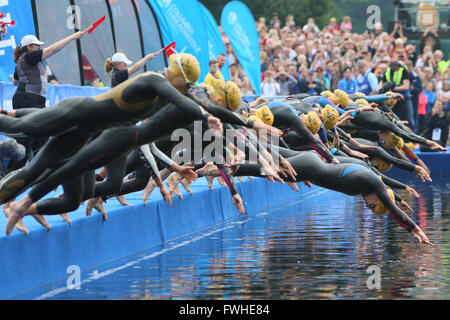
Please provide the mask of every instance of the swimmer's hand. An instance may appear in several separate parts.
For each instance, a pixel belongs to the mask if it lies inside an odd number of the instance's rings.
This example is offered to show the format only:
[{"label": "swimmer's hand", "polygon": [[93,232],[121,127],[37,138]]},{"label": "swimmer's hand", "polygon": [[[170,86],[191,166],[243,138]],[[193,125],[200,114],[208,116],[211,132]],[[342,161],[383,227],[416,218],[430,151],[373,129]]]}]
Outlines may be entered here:
[{"label": "swimmer's hand", "polygon": [[404,98],[402,94],[389,91],[385,93],[389,98],[394,98],[398,100],[403,100]]},{"label": "swimmer's hand", "polygon": [[287,182],[287,183],[291,189],[293,189],[295,191],[299,192],[299,189],[296,183],[294,182]]},{"label": "swimmer's hand", "polygon": [[212,116],[210,116],[207,118],[207,122],[209,129],[211,129],[214,133],[214,135],[218,137],[222,136],[223,132],[223,125],[220,119],[216,117]]},{"label": "swimmer's hand", "polygon": [[312,188],[312,186],[310,182],[306,180],[302,182],[305,183],[303,184],[309,188]]},{"label": "swimmer's hand", "polygon": [[429,174],[425,169],[420,166],[416,165],[413,171],[417,178],[418,177],[423,182],[427,181],[432,182],[432,180]]},{"label": "swimmer's hand", "polygon": [[350,149],[349,154],[354,157],[358,158],[363,159],[369,158],[370,157],[366,154],[359,152],[355,150]]},{"label": "swimmer's hand", "polygon": [[258,130],[266,130],[268,135],[279,137],[283,134],[283,132],[277,128],[268,125],[260,122],[255,121],[254,124],[253,129]]},{"label": "swimmer's hand", "polygon": [[347,124],[351,122],[350,121],[354,119],[354,116],[353,118],[352,113],[355,111],[353,110],[349,110],[347,111],[339,117],[339,120],[336,126],[342,126]]},{"label": "swimmer's hand", "polygon": [[191,182],[195,181],[198,177],[197,172],[196,174],[193,170],[195,167],[192,165],[185,165],[181,166],[175,163],[172,165],[172,169],[182,176],[184,178],[190,182]]},{"label": "swimmer's hand", "polygon": [[373,150],[377,149],[377,146],[371,146],[364,144],[363,144],[352,138],[350,138],[349,141],[350,143],[359,148],[363,150]]},{"label": "swimmer's hand", "polygon": [[426,165],[421,159],[417,158],[416,163],[420,166],[429,174],[431,173],[429,169]]},{"label": "swimmer's hand", "polygon": [[286,178],[286,176],[290,176],[295,182],[297,174],[296,172],[292,166],[289,161],[287,161],[284,157],[280,156],[280,159],[279,159],[281,171],[284,175]]},{"label": "swimmer's hand", "polygon": [[419,226],[415,226],[417,227],[411,232],[416,239],[417,239],[419,243],[429,244],[430,245],[434,245],[430,241],[426,235],[421,229]]},{"label": "swimmer's hand", "polygon": [[239,211],[241,214],[245,214],[245,209],[242,198],[241,197],[239,194],[234,194],[232,198],[235,206]]},{"label": "swimmer's hand", "polygon": [[339,135],[337,131],[336,130],[333,134],[334,137],[332,147],[331,145],[331,149],[334,148],[338,151],[339,149],[340,143],[340,139]]},{"label": "swimmer's hand", "polygon": [[359,108],[360,113],[362,113],[366,111],[373,111],[371,112],[375,111],[377,105],[376,103],[372,103],[368,106],[364,106]]},{"label": "swimmer's hand", "polygon": [[408,193],[409,191],[409,193],[417,198],[420,198],[420,196],[412,187],[408,186],[405,187],[407,188],[405,188]]},{"label": "swimmer's hand", "polygon": [[170,207],[172,204],[172,199],[173,197],[171,193],[167,190],[163,184],[159,187],[160,191],[160,192],[163,197],[164,201],[168,202]]},{"label": "swimmer's hand", "polygon": [[337,158],[333,158],[331,161],[331,163],[339,164],[340,163],[338,159]]},{"label": "swimmer's hand", "polygon": [[404,200],[403,199],[400,203],[402,209],[406,212],[412,213],[413,211],[413,210],[408,203]]},{"label": "swimmer's hand", "polygon": [[447,149],[439,144],[433,141],[429,140],[428,139],[427,144],[431,149],[432,150],[434,151],[447,152]]}]

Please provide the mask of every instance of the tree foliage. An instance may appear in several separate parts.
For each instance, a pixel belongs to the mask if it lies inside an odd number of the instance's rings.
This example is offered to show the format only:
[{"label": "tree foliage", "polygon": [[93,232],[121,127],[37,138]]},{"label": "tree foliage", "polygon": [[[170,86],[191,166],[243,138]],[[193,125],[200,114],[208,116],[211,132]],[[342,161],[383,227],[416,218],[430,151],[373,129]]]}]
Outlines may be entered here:
[{"label": "tree foliage", "polygon": [[[303,26],[309,17],[313,17],[320,29],[327,25],[330,17],[336,17],[339,23],[343,16],[350,16],[353,26],[354,32],[362,32],[367,29],[366,22],[370,15],[366,9],[371,5],[376,5],[380,7],[381,15],[381,21],[387,28],[388,22],[394,18],[394,1],[390,0],[240,0],[247,5],[256,19],[262,16],[266,18],[268,24],[273,12],[277,12],[283,26],[286,15],[293,14],[297,26]],[[231,0],[200,0],[212,13],[220,25],[220,17],[223,7]]]},{"label": "tree foliage", "polygon": [[[290,14],[292,14],[297,25],[304,25],[309,17],[314,17],[316,24],[321,28],[327,24],[330,17],[335,15],[336,11],[336,8],[332,0],[242,0],[242,2],[246,4],[256,19],[262,16],[266,18],[267,23],[269,23],[273,12],[277,12],[278,16],[284,26],[285,17]],[[230,0],[200,0],[212,13],[216,19],[217,22],[220,23],[220,16],[223,8]]]}]

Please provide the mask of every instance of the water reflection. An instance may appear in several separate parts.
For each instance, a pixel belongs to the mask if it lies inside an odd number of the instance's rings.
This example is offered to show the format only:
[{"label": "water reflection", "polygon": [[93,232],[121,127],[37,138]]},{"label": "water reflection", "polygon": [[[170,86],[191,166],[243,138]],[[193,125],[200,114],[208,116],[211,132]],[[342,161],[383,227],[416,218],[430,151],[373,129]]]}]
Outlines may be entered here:
[{"label": "water reflection", "polygon": [[[145,261],[136,266],[91,283],[80,290],[67,292],[56,298],[137,299],[409,299],[450,299],[449,200],[449,181],[436,179],[432,184],[421,184],[414,186],[423,198],[411,199],[408,194],[400,193],[402,197],[409,200],[414,209],[413,219],[425,230],[435,247],[419,245],[389,217],[375,216],[365,208],[362,200],[343,196],[333,192],[325,192],[314,198],[251,215],[248,221],[206,238]],[[381,267],[381,290],[368,290],[366,283],[369,275],[366,271],[371,264]]]}]

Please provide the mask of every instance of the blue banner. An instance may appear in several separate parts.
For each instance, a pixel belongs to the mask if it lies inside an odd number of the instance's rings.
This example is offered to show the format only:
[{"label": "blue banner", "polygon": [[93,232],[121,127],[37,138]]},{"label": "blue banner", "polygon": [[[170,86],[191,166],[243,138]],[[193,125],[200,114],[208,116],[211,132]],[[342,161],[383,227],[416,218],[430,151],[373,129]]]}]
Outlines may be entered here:
[{"label": "blue banner", "polygon": [[185,48],[184,52],[194,55],[199,61],[201,70],[200,83],[205,78],[209,70],[208,65],[209,61],[208,42],[205,24],[201,17],[202,13],[200,6],[197,0],[148,0],[152,6],[160,26],[163,42],[165,46],[174,41],[176,42],[176,49],[179,53]]},{"label": "blue banner", "polygon": [[[65,98],[74,96],[89,97],[102,94],[110,90],[110,87],[97,87],[83,86],[61,85],[56,85],[48,84],[47,91],[47,97],[46,106],[52,106],[61,100],[65,99]],[[12,99],[15,92],[17,88],[17,86],[4,82],[0,82],[0,104],[1,110],[12,110]]]},{"label": "blue banner", "polygon": [[[204,19],[208,41],[209,55],[210,60],[217,58],[220,53],[226,55],[225,45],[222,40],[222,37],[217,24],[212,14],[203,4],[199,3],[202,11],[202,16]],[[230,80],[230,77],[228,63],[226,62],[224,66],[220,70],[225,79],[226,80]]]},{"label": "blue banner", "polygon": [[221,15],[221,25],[226,35],[227,35],[239,61],[256,93],[259,97],[261,94],[261,73],[259,40],[254,17],[246,5],[239,1],[230,1],[224,8]]},{"label": "blue banner", "polygon": [[31,1],[3,0],[0,0],[0,10],[3,14],[3,18],[0,18],[0,21],[7,22],[15,21],[16,25],[12,28],[9,24],[5,25],[7,30],[0,31],[0,81],[6,81],[11,82],[9,75],[14,74],[15,64],[13,58],[13,52],[16,46],[18,46],[23,36],[30,34],[35,35],[35,31],[33,15],[31,5]]}]

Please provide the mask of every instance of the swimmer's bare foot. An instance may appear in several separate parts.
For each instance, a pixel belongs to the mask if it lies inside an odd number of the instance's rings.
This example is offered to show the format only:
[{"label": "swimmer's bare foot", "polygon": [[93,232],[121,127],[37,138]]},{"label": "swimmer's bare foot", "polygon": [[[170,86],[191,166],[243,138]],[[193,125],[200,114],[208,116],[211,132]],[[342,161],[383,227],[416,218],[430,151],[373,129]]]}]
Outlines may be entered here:
[{"label": "swimmer's bare foot", "polygon": [[91,216],[92,212],[92,210],[95,206],[99,200],[102,200],[99,198],[92,198],[87,201],[86,210],[86,216]]},{"label": "swimmer's bare foot", "polygon": [[[16,224],[16,226],[15,227],[20,231],[25,233],[25,236],[27,236],[29,235],[29,231],[28,230],[24,224],[21,218]],[[6,209],[4,209],[4,213],[7,218],[8,218],[8,214],[9,204],[13,201],[9,201]]]},{"label": "swimmer's bare foot", "polygon": [[8,221],[6,227],[6,235],[10,235],[14,227],[17,223],[24,215],[29,206],[34,202],[31,199],[28,194],[26,196],[19,201],[11,203],[9,208],[7,210],[8,217]]},{"label": "swimmer's bare foot", "polygon": [[253,177],[252,176],[248,176],[249,179],[252,180],[253,180]]},{"label": "swimmer's bare foot", "polygon": [[147,202],[149,197],[153,191],[156,187],[156,184],[153,179],[150,179],[148,183],[143,192],[143,198],[144,206],[147,206]]},{"label": "swimmer's bare foot", "polygon": [[292,182],[288,182],[287,184],[288,184],[290,188],[298,192],[299,192],[299,189],[296,183]]},{"label": "swimmer's bare foot", "polygon": [[6,217],[8,217],[6,211],[8,209],[12,202],[14,202],[15,199],[11,200],[10,201],[3,204],[2,205],[3,211]]},{"label": "swimmer's bare foot", "polygon": [[196,170],[197,173],[202,176],[218,176],[219,174],[219,172],[216,166],[213,162],[208,162],[201,168]]},{"label": "swimmer's bare foot", "polygon": [[219,184],[222,185],[227,186],[227,185],[222,177],[217,177]]},{"label": "swimmer's bare foot", "polygon": [[95,204],[94,208],[102,214],[104,222],[105,220],[105,223],[108,219],[107,213],[103,205],[103,200],[100,198],[98,202]]},{"label": "swimmer's bare foot", "polygon": [[166,183],[169,187],[169,190],[170,194],[171,194],[175,193],[182,201],[183,199],[183,197],[181,191],[178,186],[178,185],[182,179],[181,175],[180,175],[177,173],[172,173],[167,180]]},{"label": "swimmer's bare foot", "polygon": [[72,222],[68,215],[68,213],[64,213],[62,214],[61,215],[62,218],[64,222],[65,221],[70,225],[68,226],[72,226]]},{"label": "swimmer's bare foot", "polygon": [[17,222],[16,227],[19,231],[24,232],[26,237],[29,235],[29,231],[28,230],[24,224],[22,220],[23,219],[21,219]]},{"label": "swimmer's bare foot", "polygon": [[51,227],[48,223],[43,215],[37,214],[32,214],[32,217],[43,226],[47,228],[48,231],[52,230],[51,229]]},{"label": "swimmer's bare foot", "polygon": [[181,183],[186,191],[190,193],[192,197],[193,193],[190,187],[190,183],[187,179],[183,179],[182,178]]},{"label": "swimmer's bare foot", "polygon": [[206,181],[207,179],[209,189],[212,191],[213,191],[213,183],[214,177],[212,176],[206,176]]},{"label": "swimmer's bare foot", "polygon": [[308,187],[308,188],[312,188],[312,186],[309,181],[305,180],[304,182],[303,180],[304,185]]},{"label": "swimmer's bare foot", "polygon": [[243,184],[245,181],[242,176],[238,176],[238,178],[237,176],[238,180],[242,182]]},{"label": "swimmer's bare foot", "polygon": [[117,201],[122,205],[125,206],[133,206],[132,204],[128,203],[125,199],[124,195],[120,195],[122,196],[116,196]]}]

